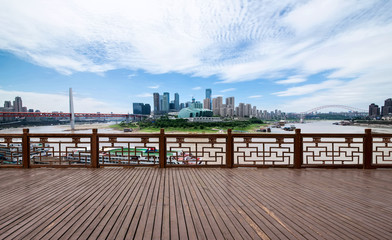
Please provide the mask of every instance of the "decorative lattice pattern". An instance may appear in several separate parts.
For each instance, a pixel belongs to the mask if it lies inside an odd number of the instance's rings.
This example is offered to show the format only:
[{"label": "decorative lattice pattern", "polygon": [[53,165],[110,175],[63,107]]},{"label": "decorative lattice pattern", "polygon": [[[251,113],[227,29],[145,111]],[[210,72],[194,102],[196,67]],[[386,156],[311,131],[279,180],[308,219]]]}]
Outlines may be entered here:
[{"label": "decorative lattice pattern", "polygon": [[348,137],[344,138],[335,138],[305,137],[303,140],[303,164],[310,165],[319,165],[317,164],[326,165],[338,165],[359,164],[363,164],[363,138],[352,138]]},{"label": "decorative lattice pattern", "polygon": [[373,163],[376,164],[392,164],[392,142],[391,137],[387,136],[389,137],[377,138],[373,138]]},{"label": "decorative lattice pattern", "polygon": [[107,165],[119,165],[123,166],[146,165],[159,165],[159,137],[153,135],[133,136],[118,136],[99,137],[99,164],[104,166]]},{"label": "decorative lattice pattern", "polygon": [[91,143],[91,138],[86,136],[86,137],[81,136],[73,137],[62,137],[30,137],[30,164],[32,165],[78,165],[89,166],[91,162],[91,155],[90,151]]},{"label": "decorative lattice pattern", "polygon": [[269,138],[262,138],[252,136],[254,137],[234,137],[234,165],[266,166],[288,166],[293,164],[294,160],[294,139],[292,138],[279,137]]},{"label": "decorative lattice pattern", "polygon": [[226,137],[209,136],[201,137],[193,137],[190,135],[189,137],[171,136],[167,136],[167,164],[170,165],[174,164],[185,165],[226,165]]}]

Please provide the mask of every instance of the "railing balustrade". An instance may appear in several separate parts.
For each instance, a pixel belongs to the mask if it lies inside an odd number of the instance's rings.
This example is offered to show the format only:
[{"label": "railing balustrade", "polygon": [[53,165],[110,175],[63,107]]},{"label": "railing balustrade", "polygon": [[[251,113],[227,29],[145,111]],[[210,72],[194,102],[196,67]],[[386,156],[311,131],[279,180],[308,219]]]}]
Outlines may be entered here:
[{"label": "railing balustrade", "polygon": [[290,167],[294,168],[309,167],[342,167],[363,168],[392,167],[392,134],[374,134],[367,128],[364,134],[336,134],[302,133],[299,128],[294,134],[283,134],[255,133],[250,134],[234,133],[229,129],[227,134],[166,134],[162,128],[161,133],[141,134],[137,133],[109,134],[98,133],[97,129],[93,129],[92,134],[65,134],[43,134],[29,133],[29,129],[24,129],[23,134],[0,134],[0,167],[90,167],[125,166],[131,167],[140,166],[173,167]]}]

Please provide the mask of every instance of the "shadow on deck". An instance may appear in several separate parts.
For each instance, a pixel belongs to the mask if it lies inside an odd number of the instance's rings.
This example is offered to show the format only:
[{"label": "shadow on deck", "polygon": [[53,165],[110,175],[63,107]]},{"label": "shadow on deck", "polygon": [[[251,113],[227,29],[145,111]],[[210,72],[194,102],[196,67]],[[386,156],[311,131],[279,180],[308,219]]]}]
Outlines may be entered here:
[{"label": "shadow on deck", "polygon": [[266,169],[244,168],[231,169],[147,168],[120,168],[86,169],[0,169],[0,239],[37,239],[41,238],[86,239],[132,239],[276,239],[392,239],[392,170],[316,169]]}]

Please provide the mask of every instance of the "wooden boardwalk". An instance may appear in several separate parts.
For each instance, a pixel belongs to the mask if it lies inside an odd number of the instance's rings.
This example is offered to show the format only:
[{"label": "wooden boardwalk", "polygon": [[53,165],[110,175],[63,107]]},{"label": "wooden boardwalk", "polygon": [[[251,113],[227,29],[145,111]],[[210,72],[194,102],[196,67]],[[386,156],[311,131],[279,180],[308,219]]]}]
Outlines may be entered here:
[{"label": "wooden boardwalk", "polygon": [[151,168],[104,168],[102,169],[0,169],[0,239],[172,239],[392,239],[392,170],[324,169],[257,169],[253,168],[219,169],[171,168],[167,169]]}]

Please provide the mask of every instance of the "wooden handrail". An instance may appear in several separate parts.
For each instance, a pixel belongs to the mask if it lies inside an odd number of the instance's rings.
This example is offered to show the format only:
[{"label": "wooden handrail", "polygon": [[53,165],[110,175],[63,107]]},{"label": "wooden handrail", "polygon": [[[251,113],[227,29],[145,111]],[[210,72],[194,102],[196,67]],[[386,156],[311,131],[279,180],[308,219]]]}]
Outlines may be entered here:
[{"label": "wooden handrail", "polygon": [[[98,129],[93,129],[91,133],[84,133],[80,134],[70,133],[30,133],[28,129],[23,129],[23,134],[0,134],[0,137],[5,139],[14,138],[22,138],[22,164],[23,168],[35,167],[35,165],[30,166],[30,148],[32,138],[45,138],[49,137],[56,138],[90,138],[90,143],[91,167],[96,168],[100,167],[99,157],[100,137],[137,138],[157,138],[160,140],[153,143],[159,144],[159,168],[165,168],[167,163],[167,146],[176,142],[168,141],[168,138],[222,138],[217,144],[225,144],[225,159],[227,160],[218,166],[225,166],[229,168],[246,165],[239,162],[234,163],[234,152],[238,153],[238,149],[235,151],[235,144],[242,144],[242,142],[236,142],[235,139],[248,138],[276,138],[278,144],[292,144],[294,150],[289,153],[293,154],[294,161],[286,165],[294,168],[324,166],[343,166],[341,167],[353,166],[357,167],[362,165],[364,169],[374,168],[376,166],[381,166],[381,164],[373,163],[373,150],[373,144],[385,144],[388,148],[392,137],[392,134],[373,134],[371,129],[365,129],[365,134],[357,133],[353,134],[343,133],[301,133],[301,129],[296,129],[295,134],[277,134],[253,133],[249,134],[241,133],[234,133],[229,128],[226,134],[166,134],[163,128],[160,133],[142,134],[137,133],[117,134],[98,133]],[[304,149],[308,143],[323,143],[323,142],[304,140],[304,138],[313,138],[317,139],[326,138],[346,138],[346,143],[358,144],[362,144],[363,152],[361,153],[363,157],[363,162],[354,163],[347,165],[342,162],[322,165],[315,163],[304,162]],[[356,142],[352,142],[351,138],[362,138],[364,141]],[[289,141],[281,141],[281,139],[294,139]],[[377,140],[373,141],[373,138],[380,138],[383,140]],[[306,153],[310,152],[305,149]],[[329,140],[324,143],[331,142]],[[84,144],[89,142],[81,142]],[[387,164],[383,166],[391,166]]]}]

